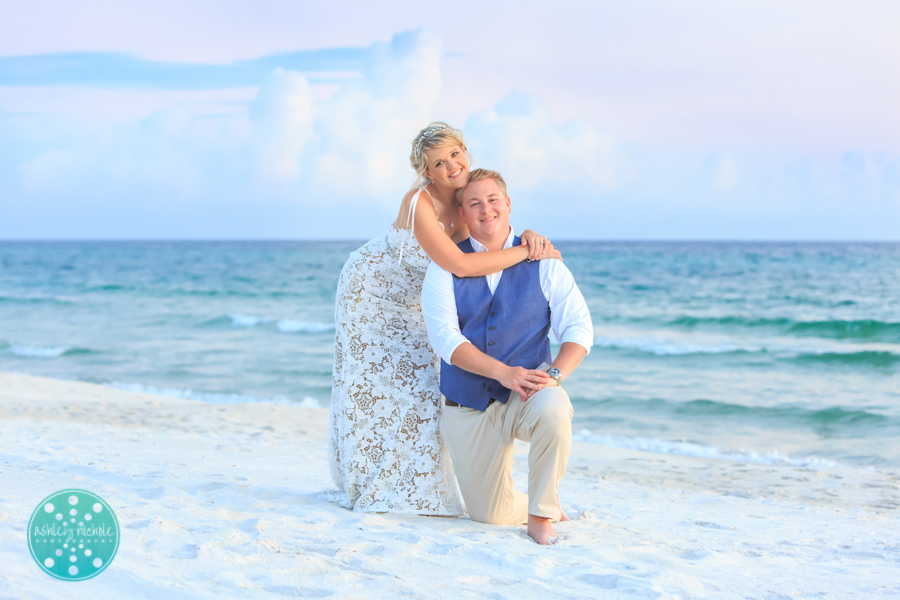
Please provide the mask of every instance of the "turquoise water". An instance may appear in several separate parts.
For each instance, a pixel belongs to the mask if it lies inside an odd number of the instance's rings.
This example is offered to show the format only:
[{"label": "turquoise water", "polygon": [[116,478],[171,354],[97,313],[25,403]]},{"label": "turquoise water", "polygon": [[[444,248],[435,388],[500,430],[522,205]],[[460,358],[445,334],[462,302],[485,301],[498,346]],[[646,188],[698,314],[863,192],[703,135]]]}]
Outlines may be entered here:
[{"label": "turquoise water", "polygon": [[[654,451],[816,466],[837,463],[879,466],[900,465],[900,244],[559,242],[560,247],[591,308],[595,327],[595,348],[566,386],[575,404],[578,439]],[[343,261],[361,242],[1,242],[0,247],[0,370],[101,383],[127,389],[165,392],[212,402],[271,401],[328,406],[332,363],[334,290]]]}]

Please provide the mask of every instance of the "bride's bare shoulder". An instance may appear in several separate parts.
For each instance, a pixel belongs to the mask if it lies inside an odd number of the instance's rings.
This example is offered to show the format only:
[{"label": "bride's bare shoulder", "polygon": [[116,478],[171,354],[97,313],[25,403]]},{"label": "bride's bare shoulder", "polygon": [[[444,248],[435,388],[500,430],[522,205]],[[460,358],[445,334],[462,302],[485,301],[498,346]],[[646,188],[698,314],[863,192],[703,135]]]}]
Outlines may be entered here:
[{"label": "bride's bare shoulder", "polygon": [[[421,199],[426,198],[431,199],[430,195],[427,189],[421,188],[412,188],[403,196],[395,226],[401,229],[409,229],[408,224],[411,204],[413,199],[418,192],[422,191],[416,209],[418,212],[418,206],[422,205]],[[426,203],[433,208],[433,202]]]}]

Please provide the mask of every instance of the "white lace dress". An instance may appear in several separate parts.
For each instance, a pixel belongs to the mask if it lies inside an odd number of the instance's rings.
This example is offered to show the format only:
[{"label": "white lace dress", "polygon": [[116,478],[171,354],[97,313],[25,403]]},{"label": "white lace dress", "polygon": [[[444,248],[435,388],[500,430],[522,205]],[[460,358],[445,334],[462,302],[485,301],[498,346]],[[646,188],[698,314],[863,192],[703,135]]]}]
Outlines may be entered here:
[{"label": "white lace dress", "polygon": [[[433,351],[428,340],[420,305],[421,287],[430,260],[410,231],[393,227],[351,254],[341,273],[337,288],[335,354],[330,419],[330,460],[332,476],[338,491],[334,499],[341,505],[352,510],[443,515],[463,514],[456,478],[439,431],[442,400],[439,388],[440,361]],[[411,202],[411,215],[421,190]]]}]

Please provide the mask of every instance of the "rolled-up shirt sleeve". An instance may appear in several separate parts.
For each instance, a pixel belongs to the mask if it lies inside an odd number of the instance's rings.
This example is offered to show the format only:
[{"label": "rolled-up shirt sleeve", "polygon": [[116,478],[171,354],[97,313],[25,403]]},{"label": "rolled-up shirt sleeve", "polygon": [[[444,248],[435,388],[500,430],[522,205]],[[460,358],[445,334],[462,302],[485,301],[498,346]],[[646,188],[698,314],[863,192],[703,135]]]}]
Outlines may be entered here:
[{"label": "rolled-up shirt sleeve", "polygon": [[541,260],[541,286],[550,308],[551,328],[560,343],[573,342],[583,346],[588,354],[593,344],[593,327],[590,313],[584,298],[569,269],[560,260]]},{"label": "rolled-up shirt sleeve", "polygon": [[453,283],[452,274],[432,262],[427,270],[423,285],[421,297],[422,310],[429,339],[434,350],[446,363],[450,364],[453,353],[458,346],[468,341],[460,330]]}]

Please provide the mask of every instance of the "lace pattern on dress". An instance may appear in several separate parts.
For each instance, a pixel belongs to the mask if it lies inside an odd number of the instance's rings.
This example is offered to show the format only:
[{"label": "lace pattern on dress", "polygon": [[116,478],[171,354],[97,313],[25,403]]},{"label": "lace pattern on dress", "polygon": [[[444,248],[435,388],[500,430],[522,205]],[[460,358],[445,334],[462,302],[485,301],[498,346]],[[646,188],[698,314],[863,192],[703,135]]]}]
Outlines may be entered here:
[{"label": "lace pattern on dress", "polygon": [[[333,481],[339,490],[335,498],[340,505],[357,510],[443,515],[460,515],[463,511],[455,476],[439,430],[442,400],[439,388],[440,361],[430,346],[421,311],[421,287],[430,260],[410,232],[393,227],[351,254],[341,273],[337,289],[335,353],[330,421],[330,462]],[[420,190],[411,204],[410,220],[415,206]]]}]

